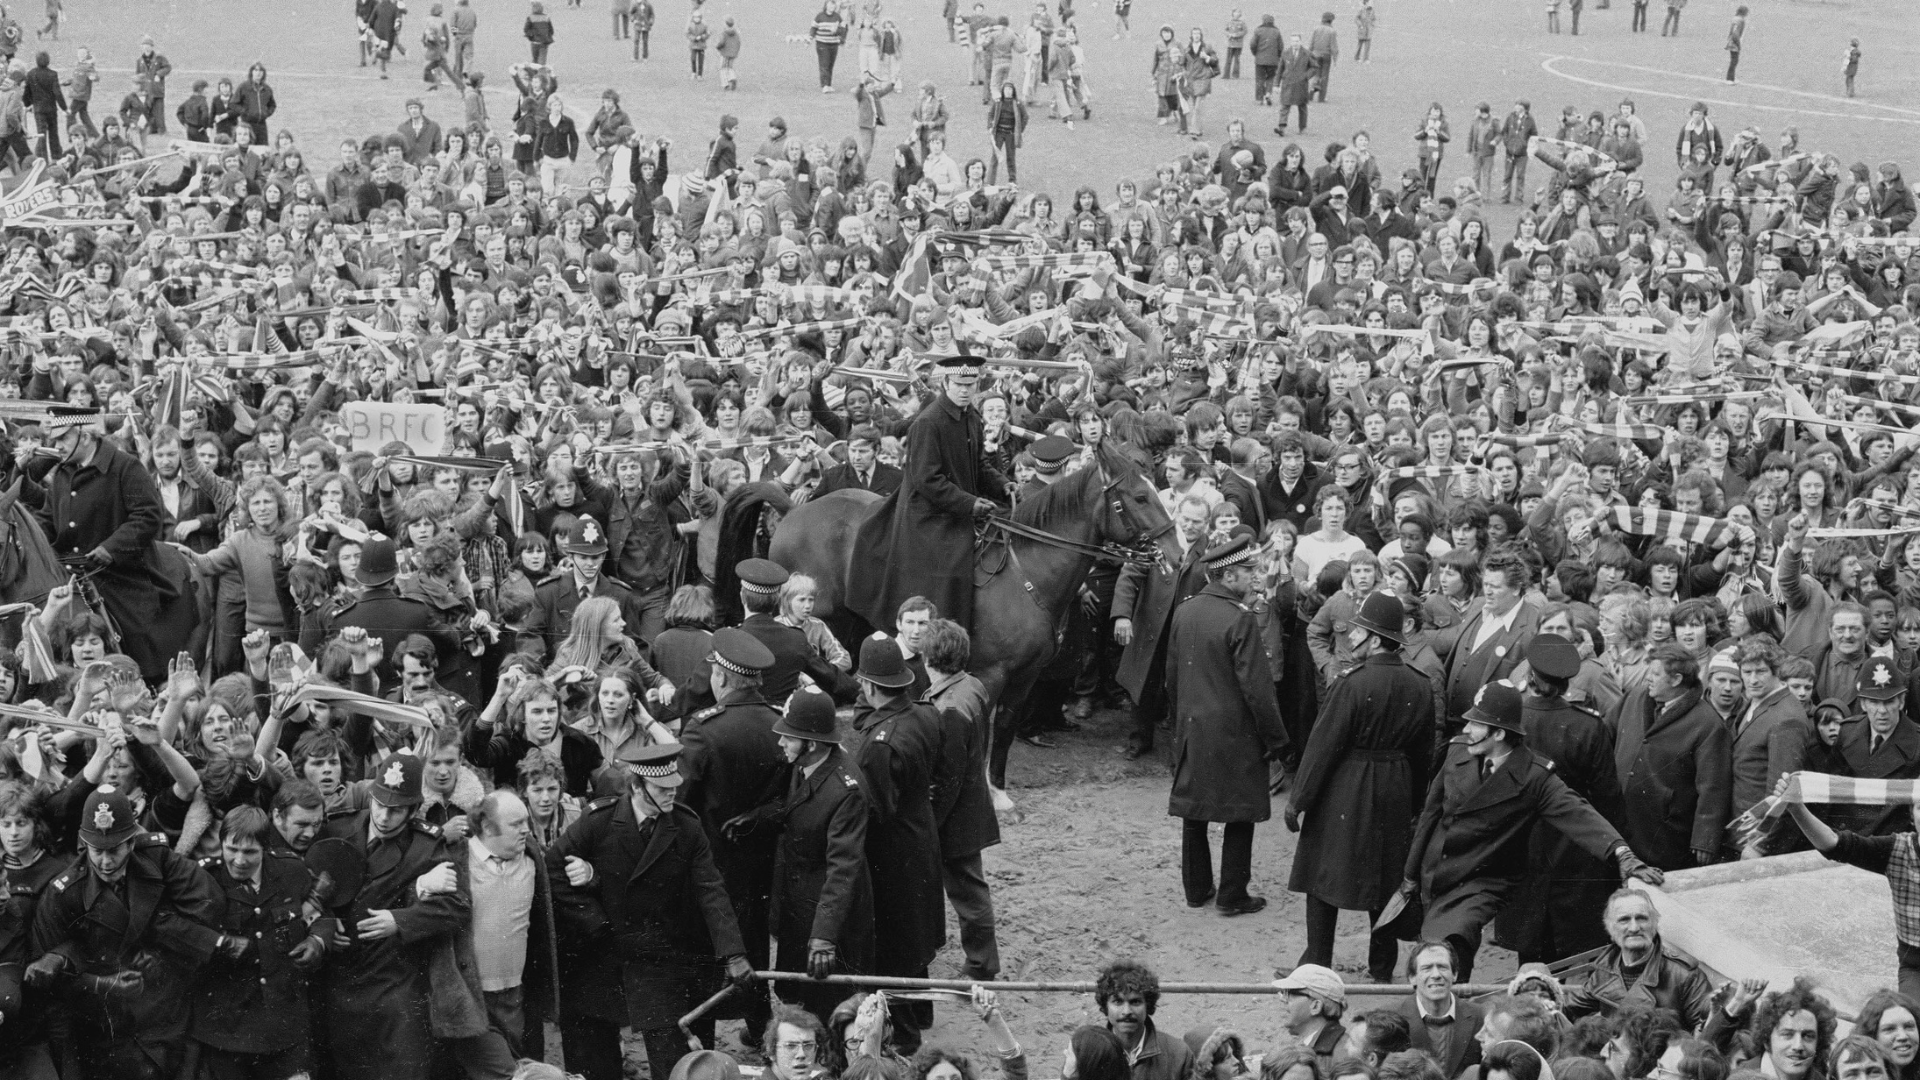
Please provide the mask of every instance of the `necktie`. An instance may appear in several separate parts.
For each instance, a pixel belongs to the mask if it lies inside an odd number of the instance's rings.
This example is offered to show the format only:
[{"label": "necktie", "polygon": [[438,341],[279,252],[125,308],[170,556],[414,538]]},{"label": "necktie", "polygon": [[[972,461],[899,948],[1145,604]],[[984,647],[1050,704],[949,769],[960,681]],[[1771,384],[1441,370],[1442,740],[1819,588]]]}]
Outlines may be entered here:
[{"label": "necktie", "polygon": [[1871,737],[1870,744],[1870,756],[1877,754],[1878,750],[1885,740],[1884,736],[1876,734]]}]

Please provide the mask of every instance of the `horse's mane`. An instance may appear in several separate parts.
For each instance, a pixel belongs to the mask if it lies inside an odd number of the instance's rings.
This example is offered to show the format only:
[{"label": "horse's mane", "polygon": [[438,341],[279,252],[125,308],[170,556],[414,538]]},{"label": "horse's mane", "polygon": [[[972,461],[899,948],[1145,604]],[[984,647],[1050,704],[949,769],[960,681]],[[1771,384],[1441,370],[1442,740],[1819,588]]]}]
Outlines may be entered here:
[{"label": "horse's mane", "polygon": [[1015,521],[1038,528],[1053,530],[1066,521],[1087,517],[1098,501],[1088,489],[1103,483],[1103,476],[1121,476],[1139,469],[1138,452],[1126,443],[1110,438],[1102,441],[1096,453],[1096,461],[1082,467],[1019,504],[1013,515]]},{"label": "horse's mane", "polygon": [[1100,469],[1095,465],[1089,463],[1020,503],[1012,516],[1017,522],[1037,528],[1051,530],[1066,521],[1087,516],[1088,488],[1099,481]]}]

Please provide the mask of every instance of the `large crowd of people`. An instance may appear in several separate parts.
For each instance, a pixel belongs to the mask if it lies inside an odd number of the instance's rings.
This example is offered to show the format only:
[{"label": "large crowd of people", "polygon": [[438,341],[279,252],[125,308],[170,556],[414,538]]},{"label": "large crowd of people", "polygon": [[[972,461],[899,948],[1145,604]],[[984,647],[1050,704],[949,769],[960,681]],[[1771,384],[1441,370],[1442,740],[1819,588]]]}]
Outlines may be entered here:
[{"label": "large crowd of people", "polygon": [[[611,88],[581,131],[559,96],[550,17],[534,3],[510,118],[490,117],[469,0],[425,17],[424,85],[396,127],[314,155],[283,128],[265,65],[168,101],[169,62],[147,38],[126,100],[93,127],[94,64],[11,63],[0,105],[0,154],[17,160],[0,276],[7,355],[0,372],[0,724],[0,1075],[35,1079],[545,1077],[548,1023],[573,1074],[619,1080],[628,1030],[655,1078],[737,1078],[734,1059],[688,1048],[680,1017],[729,986],[692,1032],[735,1018],[779,1080],[966,1080],[977,1064],[922,1038],[932,1006],[825,980],[839,974],[926,976],[954,909],[970,1007],[1008,1078],[1028,1065],[991,986],[1001,965],[985,867],[1011,752],[1043,754],[1102,706],[1123,710],[1129,759],[1168,751],[1187,905],[1250,916],[1253,831],[1274,809],[1300,837],[1287,888],[1304,895],[1308,948],[1277,987],[1292,1039],[1261,1054],[1221,1027],[1161,1034],[1154,974],[1124,959],[1100,973],[1101,1025],[1074,1032],[1062,1075],[1087,1080],[1494,1080],[1914,1080],[1920,1048],[1920,866],[1908,804],[1920,774],[1920,485],[1915,200],[1897,162],[1848,166],[1797,131],[1724,135],[1701,103],[1674,136],[1675,189],[1650,192],[1645,164],[1666,142],[1626,101],[1537,123],[1529,101],[1478,105],[1462,131],[1436,102],[1404,153],[1377,151],[1366,131],[1312,149],[1230,114],[1207,145],[1210,85],[1253,67],[1254,101],[1303,133],[1340,54],[1330,12],[1306,35],[1234,16],[1224,48],[1162,26],[1152,71],[1162,119],[1196,140],[1178,160],[1059,198],[1012,182],[1031,107],[1085,122],[1094,104],[1072,2],[1011,18],[948,4],[993,136],[992,160],[954,160],[940,88],[911,92],[909,139],[874,156],[889,94],[903,88],[898,31],[877,4],[827,4],[803,34],[831,91],[842,43],[856,42],[853,131],[743,133],[731,114],[693,155],[647,134]],[[1809,847],[1888,877],[1899,935],[1898,980],[1836,1037],[1834,1008],[1811,983],[1721,985],[1660,939],[1656,900],[1621,883]],[[976,663],[992,639],[974,602],[976,526],[1016,536],[978,575],[1040,576],[1022,542],[1086,554],[1029,666]],[[1333,950],[1339,910],[1369,912],[1368,976],[1413,985],[1398,1007],[1352,1013]],[[1086,492],[1138,529],[1130,553],[1058,535]],[[1525,966],[1495,1001],[1461,998],[1487,927]],[[362,63],[388,73],[405,11],[379,0],[357,10]],[[730,22],[688,24],[698,78],[711,31],[731,90],[741,41]],[[613,34],[647,58],[655,10],[616,3]],[[811,556],[835,513],[853,555]],[[1494,197],[1522,208],[1510,236],[1489,227]],[[428,115],[444,77],[459,121]],[[1544,965],[1599,949],[1563,981]]]}]

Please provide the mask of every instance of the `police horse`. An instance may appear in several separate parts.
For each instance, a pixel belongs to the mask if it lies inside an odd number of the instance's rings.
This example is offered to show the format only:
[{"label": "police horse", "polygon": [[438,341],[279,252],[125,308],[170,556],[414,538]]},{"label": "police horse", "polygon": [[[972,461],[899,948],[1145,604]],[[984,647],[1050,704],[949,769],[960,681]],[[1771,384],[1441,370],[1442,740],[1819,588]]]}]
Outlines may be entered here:
[{"label": "police horse", "polygon": [[[989,708],[1000,707],[999,724],[1010,722],[1054,654],[1069,612],[1097,559],[1177,566],[1181,554],[1171,521],[1144,470],[1146,455],[1118,439],[1106,438],[1088,464],[1020,503],[1010,517],[994,516],[976,542],[974,624],[971,628],[971,670],[985,685]],[[795,506],[775,529],[768,556],[791,571],[810,574],[820,587],[814,612],[854,645],[870,628],[842,603],[851,576],[871,571],[856,564],[855,537],[884,497],[861,489],[843,489]]]}]

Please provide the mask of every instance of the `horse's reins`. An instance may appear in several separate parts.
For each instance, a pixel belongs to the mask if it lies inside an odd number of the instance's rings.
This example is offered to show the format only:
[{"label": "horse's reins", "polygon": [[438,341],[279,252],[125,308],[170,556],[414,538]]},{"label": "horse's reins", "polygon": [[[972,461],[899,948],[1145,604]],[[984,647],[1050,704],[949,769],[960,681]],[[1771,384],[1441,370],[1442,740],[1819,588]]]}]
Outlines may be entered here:
[{"label": "horse's reins", "polygon": [[984,527],[1100,560],[1120,563],[1146,565],[1155,561],[1153,557],[1140,551],[1112,543],[1101,545],[1084,543],[1019,522],[1007,517],[995,515],[985,519]]}]

